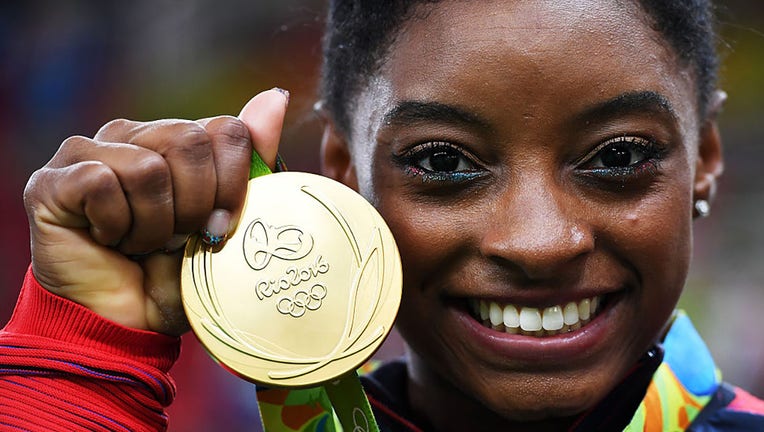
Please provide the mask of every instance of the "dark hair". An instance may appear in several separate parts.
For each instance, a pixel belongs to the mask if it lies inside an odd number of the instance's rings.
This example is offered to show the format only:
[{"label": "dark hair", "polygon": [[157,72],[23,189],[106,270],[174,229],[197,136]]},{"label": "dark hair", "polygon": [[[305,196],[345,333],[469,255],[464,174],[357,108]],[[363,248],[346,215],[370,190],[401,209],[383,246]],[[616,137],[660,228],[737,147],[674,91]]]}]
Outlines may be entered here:
[{"label": "dark hair", "polygon": [[652,21],[653,29],[664,37],[680,58],[683,66],[690,67],[694,75],[698,100],[698,111],[703,116],[707,114],[708,104],[711,97],[716,88],[719,63],[716,47],[717,38],[715,25],[714,10],[711,0],[638,0],[640,4]]},{"label": "dark hair", "polygon": [[[439,0],[330,0],[323,46],[323,65],[321,87],[321,94],[324,107],[333,118],[340,130],[346,133],[350,132],[352,105],[355,97],[377,70],[399,29],[409,16],[414,6],[423,3],[435,3]],[[716,85],[718,62],[715,46],[716,37],[711,0],[637,0],[646,13],[654,30],[663,36],[678,56],[684,67],[690,67],[695,76],[699,113],[705,115],[708,103]]]}]

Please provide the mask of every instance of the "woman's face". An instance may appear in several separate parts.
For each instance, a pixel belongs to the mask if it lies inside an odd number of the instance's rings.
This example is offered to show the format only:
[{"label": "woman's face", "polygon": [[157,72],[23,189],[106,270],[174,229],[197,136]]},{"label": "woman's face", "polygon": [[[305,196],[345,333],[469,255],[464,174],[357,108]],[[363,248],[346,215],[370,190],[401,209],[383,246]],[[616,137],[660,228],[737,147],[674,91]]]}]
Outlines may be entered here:
[{"label": "woman's face", "polygon": [[700,131],[693,80],[636,6],[622,1],[573,1],[477,2],[450,1],[419,7],[395,39],[386,62],[358,97],[351,137],[350,181],[379,208],[397,239],[404,267],[404,294],[397,325],[410,347],[412,388],[434,382],[509,419],[524,420],[573,415],[591,407],[611,390],[660,334],[682,290],[690,258],[692,209]]}]

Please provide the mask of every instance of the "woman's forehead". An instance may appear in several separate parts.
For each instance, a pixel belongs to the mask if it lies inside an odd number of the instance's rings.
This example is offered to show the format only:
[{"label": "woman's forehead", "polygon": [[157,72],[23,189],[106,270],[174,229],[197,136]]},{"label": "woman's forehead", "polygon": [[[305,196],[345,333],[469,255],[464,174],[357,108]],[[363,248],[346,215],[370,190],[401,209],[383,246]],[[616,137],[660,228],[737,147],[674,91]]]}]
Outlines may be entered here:
[{"label": "woman's forehead", "polygon": [[[661,62],[660,66],[673,68],[671,50],[648,25],[641,10],[632,3],[590,0],[582,1],[539,1],[514,2],[494,1],[469,2],[451,1],[420,7],[432,9],[424,13],[416,13],[404,25],[389,52],[389,61],[394,62],[393,75],[398,72],[405,77],[424,75],[431,77],[438,73],[451,74],[455,68],[469,69],[471,65],[489,66],[490,70],[473,69],[474,75],[496,70],[499,74],[517,71],[523,72],[548,73],[558,80],[565,80],[566,76],[556,72],[568,66],[584,63],[611,67],[626,66],[635,75],[640,74],[640,68]],[[430,70],[422,70],[422,66],[427,66]]]},{"label": "woman's forehead", "polygon": [[[433,100],[477,109],[505,104],[526,107],[530,115],[535,108],[565,105],[573,110],[595,104],[630,93],[649,91],[663,95],[681,117],[693,115],[696,99],[691,75],[680,66],[672,50],[650,26],[639,6],[631,2],[599,1],[539,1],[514,2],[494,1],[469,2],[451,1],[421,6],[403,26],[389,50],[387,60],[380,69],[380,79],[372,80],[367,93],[375,106],[388,105],[383,112],[405,100]],[[374,112],[370,118],[378,117],[381,112]]]},{"label": "woman's forehead", "polygon": [[420,1],[401,27],[409,30],[424,22],[426,31],[431,34],[437,33],[467,36],[464,31],[472,31],[475,23],[480,23],[480,28],[486,33],[500,31],[508,32],[508,36],[524,38],[517,41],[525,45],[532,45],[541,37],[557,31],[563,32],[581,28],[591,31],[617,32],[627,30],[637,22],[641,26],[649,26],[650,20],[637,2],[621,0],[524,0],[518,1],[496,0],[484,0],[477,2],[458,0],[447,0],[433,3]]}]

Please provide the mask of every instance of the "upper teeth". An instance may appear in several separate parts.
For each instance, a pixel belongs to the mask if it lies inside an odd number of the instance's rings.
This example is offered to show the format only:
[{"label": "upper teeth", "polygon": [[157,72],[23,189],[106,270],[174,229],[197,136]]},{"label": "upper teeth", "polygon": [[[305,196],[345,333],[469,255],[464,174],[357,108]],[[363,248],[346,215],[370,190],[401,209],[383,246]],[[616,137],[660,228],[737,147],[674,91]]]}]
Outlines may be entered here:
[{"label": "upper teeth", "polygon": [[473,312],[483,323],[495,329],[505,331],[509,333],[530,332],[535,335],[539,336],[543,334],[555,334],[575,330],[590,320],[597,310],[601,298],[597,296],[575,302],[571,302],[561,305],[555,305],[542,309],[531,307],[508,304],[502,305],[494,301],[476,300],[470,301]]}]

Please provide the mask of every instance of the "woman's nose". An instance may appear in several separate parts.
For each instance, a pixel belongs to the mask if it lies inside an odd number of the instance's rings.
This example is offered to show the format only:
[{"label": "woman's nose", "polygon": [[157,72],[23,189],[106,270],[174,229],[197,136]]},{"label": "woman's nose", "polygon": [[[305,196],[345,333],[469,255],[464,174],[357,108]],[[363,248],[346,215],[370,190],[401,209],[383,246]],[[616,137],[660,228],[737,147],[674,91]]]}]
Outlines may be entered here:
[{"label": "woman's nose", "polygon": [[567,192],[561,187],[554,184],[554,179],[546,182],[541,181],[516,185],[509,187],[496,197],[489,220],[484,225],[484,231],[480,248],[483,255],[521,272],[522,276],[530,280],[548,279],[559,275],[564,268],[594,250],[595,239],[587,216],[593,210],[584,205],[578,196]]}]

